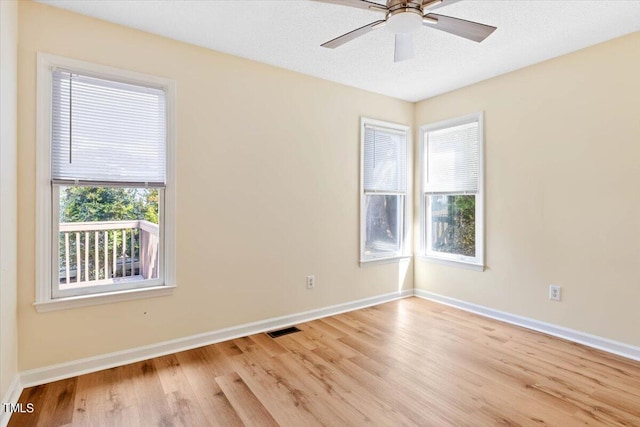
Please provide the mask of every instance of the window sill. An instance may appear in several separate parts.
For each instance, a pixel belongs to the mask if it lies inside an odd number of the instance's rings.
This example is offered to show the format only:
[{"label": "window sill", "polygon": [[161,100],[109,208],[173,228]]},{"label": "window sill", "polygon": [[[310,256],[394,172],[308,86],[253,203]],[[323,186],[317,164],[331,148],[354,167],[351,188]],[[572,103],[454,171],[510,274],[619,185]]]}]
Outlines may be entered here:
[{"label": "window sill", "polygon": [[468,262],[462,261],[439,258],[431,257],[424,255],[420,255],[416,257],[421,260],[422,260],[439,264],[451,266],[466,269],[483,272],[485,268],[485,266],[481,264],[476,264]]},{"label": "window sill", "polygon": [[410,255],[405,255],[401,256],[396,256],[385,258],[377,258],[364,260],[360,260],[360,265],[363,266],[376,264],[380,264],[393,263],[411,259],[413,257]]},{"label": "window sill", "polygon": [[104,293],[54,299],[37,302],[33,304],[38,312],[45,312],[61,310],[94,305],[111,303],[123,301],[164,296],[171,295],[176,286],[158,286],[152,287]]}]

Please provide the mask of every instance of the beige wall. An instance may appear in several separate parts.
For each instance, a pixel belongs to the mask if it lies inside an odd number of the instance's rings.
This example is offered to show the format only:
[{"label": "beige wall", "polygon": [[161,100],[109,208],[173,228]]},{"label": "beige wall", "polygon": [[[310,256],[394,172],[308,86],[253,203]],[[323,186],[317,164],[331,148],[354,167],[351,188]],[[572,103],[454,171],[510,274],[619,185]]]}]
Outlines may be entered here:
[{"label": "beige wall", "polygon": [[[640,254],[640,199],[635,188],[640,178],[640,78],[640,33],[624,37],[416,104],[393,99],[155,36],[31,2],[19,3],[19,190],[19,293],[20,371],[387,293],[413,287],[413,268],[404,275],[397,264],[358,265],[358,197],[359,117],[364,116],[416,126],[477,111],[485,111],[486,147],[486,271],[482,273],[417,261],[415,287],[640,346],[636,306],[640,298],[640,274],[634,264]],[[37,50],[175,79],[177,84],[178,199],[177,218],[178,288],[172,296],[37,314],[33,307],[35,284],[35,74]],[[546,298],[550,282],[563,286],[563,302],[553,303]],[[316,274],[317,288],[308,292],[303,285],[307,274]]]},{"label": "beige wall", "polygon": [[16,262],[17,188],[17,159],[16,155],[17,145],[16,133],[17,129],[16,115],[17,89],[17,44],[18,6],[15,1],[0,1],[0,400],[4,397],[17,373],[18,352],[17,295]]},{"label": "beige wall", "polygon": [[[359,119],[364,116],[411,125],[415,108],[412,104],[155,36],[35,3],[21,1],[19,13],[19,146],[20,214],[19,279],[20,370],[25,370],[204,332],[373,296],[413,287],[412,267],[400,284],[398,264],[381,264],[361,268],[358,263]],[[177,246],[178,290],[171,296],[39,314],[32,308],[35,292],[35,143],[36,51],[45,52],[175,79],[177,87]],[[316,275],[316,290],[305,290],[305,276]]]},{"label": "beige wall", "polygon": [[[418,103],[416,113],[416,126],[478,111],[485,111],[486,253],[487,271],[481,273],[420,261],[416,262],[415,281],[417,288],[640,346],[638,319],[640,295],[640,190],[640,32],[620,38]],[[563,302],[548,301],[548,287],[551,282],[563,286]]]}]

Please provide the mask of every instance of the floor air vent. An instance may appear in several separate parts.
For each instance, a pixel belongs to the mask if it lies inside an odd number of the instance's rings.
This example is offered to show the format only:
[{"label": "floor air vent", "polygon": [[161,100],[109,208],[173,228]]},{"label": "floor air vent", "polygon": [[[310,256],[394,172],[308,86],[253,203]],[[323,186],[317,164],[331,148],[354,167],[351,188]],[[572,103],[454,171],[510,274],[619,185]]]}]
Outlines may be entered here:
[{"label": "floor air vent", "polygon": [[300,331],[301,330],[296,327],[290,327],[282,329],[273,331],[267,333],[271,338],[275,338]]}]

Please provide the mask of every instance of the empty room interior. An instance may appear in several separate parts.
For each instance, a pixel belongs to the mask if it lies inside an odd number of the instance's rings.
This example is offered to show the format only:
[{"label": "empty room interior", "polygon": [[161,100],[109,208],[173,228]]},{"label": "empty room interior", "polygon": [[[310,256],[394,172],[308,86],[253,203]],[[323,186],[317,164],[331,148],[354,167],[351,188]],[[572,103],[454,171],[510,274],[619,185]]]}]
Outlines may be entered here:
[{"label": "empty room interior", "polygon": [[541,425],[640,426],[640,1],[330,0],[269,1],[85,0],[0,1],[0,426],[295,426],[408,425],[441,426]]}]

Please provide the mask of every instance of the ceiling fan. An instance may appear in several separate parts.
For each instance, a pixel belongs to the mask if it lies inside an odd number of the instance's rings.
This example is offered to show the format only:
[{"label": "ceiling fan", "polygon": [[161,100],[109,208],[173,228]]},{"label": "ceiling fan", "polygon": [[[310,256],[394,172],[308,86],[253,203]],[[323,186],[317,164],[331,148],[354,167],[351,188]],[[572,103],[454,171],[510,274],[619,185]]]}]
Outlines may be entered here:
[{"label": "ceiling fan", "polygon": [[395,46],[394,61],[398,62],[413,58],[413,33],[422,26],[436,29],[478,42],[481,42],[495,31],[496,27],[443,15],[431,13],[431,10],[454,3],[461,0],[387,0],[386,5],[364,0],[314,0],[320,2],[336,4],[385,13],[385,18],[371,23],[335,38],[321,45],[323,47],[332,49],[340,46],[375,29],[385,27],[395,34]]}]

